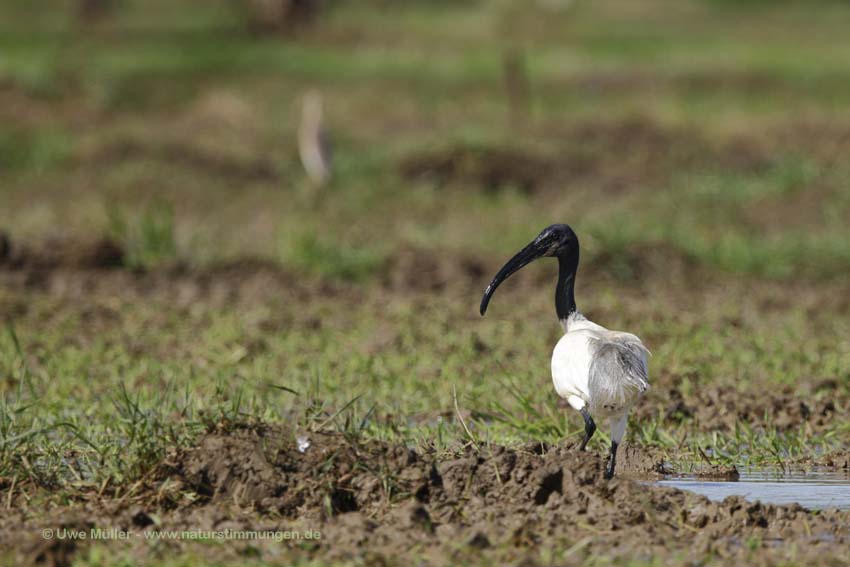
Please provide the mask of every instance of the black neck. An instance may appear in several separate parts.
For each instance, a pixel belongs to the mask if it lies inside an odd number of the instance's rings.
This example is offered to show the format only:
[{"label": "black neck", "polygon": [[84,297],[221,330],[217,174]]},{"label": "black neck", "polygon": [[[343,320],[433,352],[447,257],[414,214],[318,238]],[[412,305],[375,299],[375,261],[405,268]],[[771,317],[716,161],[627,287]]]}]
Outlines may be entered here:
[{"label": "black neck", "polygon": [[576,248],[574,251],[558,256],[559,266],[559,274],[555,297],[556,310],[559,320],[564,321],[573,313],[577,310],[574,293],[575,280],[578,266],[579,258],[578,250]]}]

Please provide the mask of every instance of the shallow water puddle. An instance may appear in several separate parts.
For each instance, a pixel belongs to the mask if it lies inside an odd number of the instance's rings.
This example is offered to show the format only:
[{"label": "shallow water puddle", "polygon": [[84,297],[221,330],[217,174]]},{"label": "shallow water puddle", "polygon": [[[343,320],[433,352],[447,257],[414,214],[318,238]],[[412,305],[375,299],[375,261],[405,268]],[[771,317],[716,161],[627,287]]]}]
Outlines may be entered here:
[{"label": "shallow water puddle", "polygon": [[819,470],[804,472],[784,472],[773,470],[752,469],[740,472],[739,481],[722,481],[701,479],[691,476],[677,476],[658,481],[656,485],[672,487],[697,493],[706,496],[711,500],[720,501],[729,496],[741,496],[751,501],[757,500],[767,504],[788,504],[797,503],[808,509],[818,509],[835,508],[850,510],[850,475],[847,471]]}]

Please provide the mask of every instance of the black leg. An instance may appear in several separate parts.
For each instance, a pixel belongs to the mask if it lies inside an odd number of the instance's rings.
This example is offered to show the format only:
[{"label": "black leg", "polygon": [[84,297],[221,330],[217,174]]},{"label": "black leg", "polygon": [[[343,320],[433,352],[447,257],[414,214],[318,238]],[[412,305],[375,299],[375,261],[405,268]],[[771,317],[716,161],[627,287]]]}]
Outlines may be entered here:
[{"label": "black leg", "polygon": [[595,422],[589,413],[586,407],[579,410],[584,420],[585,424],[585,436],[580,446],[580,450],[583,451],[585,450],[587,444],[595,432],[596,428]]},{"label": "black leg", "polygon": [[613,478],[616,462],[616,455],[618,447],[618,443],[612,441],[609,460],[604,475],[604,479],[609,479]]}]

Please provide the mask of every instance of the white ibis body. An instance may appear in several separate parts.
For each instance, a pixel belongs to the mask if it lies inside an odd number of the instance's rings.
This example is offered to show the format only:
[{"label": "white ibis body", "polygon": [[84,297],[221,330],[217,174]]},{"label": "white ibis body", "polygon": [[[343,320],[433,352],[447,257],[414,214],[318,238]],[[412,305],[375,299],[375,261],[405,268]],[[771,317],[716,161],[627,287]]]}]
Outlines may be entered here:
[{"label": "white ibis body", "polygon": [[612,478],[616,464],[616,454],[625,432],[627,419],[630,409],[648,388],[647,350],[638,337],[632,334],[609,330],[587,319],[576,308],[574,288],[579,259],[579,241],[573,230],[566,224],[556,224],[546,228],[529,244],[506,263],[485,290],[480,309],[482,316],[486,312],[490,299],[498,286],[511,275],[529,263],[541,257],[553,257],[559,260],[559,274],[555,295],[556,313],[565,333],[554,349],[551,365],[553,381],[557,394],[566,399],[570,406],[581,413],[585,423],[585,433],[581,446],[582,451],[596,430],[594,418],[609,418],[612,444],[604,478]]}]

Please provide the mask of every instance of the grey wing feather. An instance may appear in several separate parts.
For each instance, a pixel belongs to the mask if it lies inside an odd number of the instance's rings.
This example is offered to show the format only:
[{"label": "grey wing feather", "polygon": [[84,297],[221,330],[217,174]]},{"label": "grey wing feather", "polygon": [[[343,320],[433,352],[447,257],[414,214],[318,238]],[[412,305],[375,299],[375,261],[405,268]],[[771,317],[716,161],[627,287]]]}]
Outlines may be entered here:
[{"label": "grey wing feather", "polygon": [[596,340],[589,370],[589,387],[592,400],[599,405],[621,406],[636,393],[644,393],[649,387],[647,363],[648,351],[636,336],[630,335]]}]

